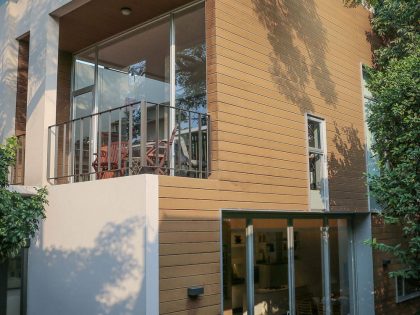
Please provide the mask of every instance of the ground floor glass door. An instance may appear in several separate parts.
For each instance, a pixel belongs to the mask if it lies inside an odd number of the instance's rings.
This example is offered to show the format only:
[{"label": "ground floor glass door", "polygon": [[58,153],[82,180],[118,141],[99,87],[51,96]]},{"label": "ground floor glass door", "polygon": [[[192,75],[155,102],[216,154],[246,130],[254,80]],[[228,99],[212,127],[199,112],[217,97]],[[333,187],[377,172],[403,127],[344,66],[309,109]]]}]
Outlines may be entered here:
[{"label": "ground floor glass door", "polygon": [[[240,219],[225,219],[223,223],[224,285],[224,314],[238,315],[243,314],[252,314],[248,309],[253,305],[253,314],[285,314],[289,311],[289,285],[288,270],[289,250],[287,234],[287,219],[258,219],[252,220],[252,228],[250,228],[250,220]],[[248,292],[252,286],[252,293]]]},{"label": "ground floor glass door", "polygon": [[241,315],[287,315],[291,314],[304,315],[343,315],[354,314],[353,287],[352,242],[350,218],[328,218],[324,216],[308,219],[288,217],[282,218],[246,215],[242,218],[236,214],[232,217],[225,217],[223,221],[223,308],[224,314]]}]

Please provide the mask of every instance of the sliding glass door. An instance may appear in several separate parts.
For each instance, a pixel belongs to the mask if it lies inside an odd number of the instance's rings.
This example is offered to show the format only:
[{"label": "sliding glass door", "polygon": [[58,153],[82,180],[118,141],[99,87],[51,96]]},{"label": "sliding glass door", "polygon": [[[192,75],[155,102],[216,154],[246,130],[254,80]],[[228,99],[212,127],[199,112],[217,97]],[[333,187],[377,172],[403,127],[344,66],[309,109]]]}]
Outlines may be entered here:
[{"label": "sliding glass door", "polygon": [[284,218],[272,216],[266,218],[262,215],[253,214],[240,215],[236,212],[231,218],[227,214],[223,220],[222,230],[223,248],[223,314],[242,315],[287,315],[291,314],[304,315],[343,315],[354,314],[352,251],[350,219],[346,218],[333,219],[323,216],[307,219],[290,216]]},{"label": "sliding glass door", "polygon": [[[224,303],[224,314],[238,315],[247,314],[286,314],[289,310],[289,276],[288,278],[290,248],[287,236],[287,219],[247,219],[227,219],[223,221],[223,241]],[[253,312],[248,312],[249,308],[253,308]]]},{"label": "sliding glass door", "polygon": [[[127,147],[130,152],[129,160],[136,164],[142,159],[140,150],[142,142],[146,142],[146,149],[148,153],[152,142],[173,143],[165,165],[173,174],[175,168],[196,177],[207,169],[207,132],[206,58],[205,17],[204,3],[198,3],[178,10],[149,22],[116,37],[105,41],[74,56],[73,69],[73,90],[72,107],[73,119],[88,116],[82,121],[77,121],[73,134],[76,157],[73,162],[74,173],[79,174],[76,180],[87,180],[90,174],[101,173],[94,165],[99,152],[110,150],[112,155],[113,148],[118,148],[118,155],[124,154]],[[121,174],[133,171],[125,156],[117,163]],[[114,170],[113,161],[109,161],[107,168]],[[142,111],[147,113],[143,116],[145,123],[141,126]],[[141,111],[141,103],[146,104]]]}]

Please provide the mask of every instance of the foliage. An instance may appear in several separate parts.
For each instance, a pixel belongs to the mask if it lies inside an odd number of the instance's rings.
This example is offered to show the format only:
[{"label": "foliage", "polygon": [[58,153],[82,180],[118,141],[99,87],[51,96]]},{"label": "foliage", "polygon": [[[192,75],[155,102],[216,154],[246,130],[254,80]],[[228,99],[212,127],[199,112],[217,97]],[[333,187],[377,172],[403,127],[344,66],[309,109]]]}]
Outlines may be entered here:
[{"label": "foliage", "polygon": [[203,77],[206,72],[205,66],[206,64],[206,48],[205,44],[198,44],[196,45],[177,52],[176,71],[177,75],[176,76],[177,96],[177,107],[187,110],[192,110],[201,111],[206,109],[206,81]]},{"label": "foliage", "polygon": [[[402,276],[406,278],[420,278],[420,81],[419,77],[420,71],[420,2],[413,0],[400,1],[396,0],[379,0],[370,2],[373,14],[371,20],[372,28],[375,34],[381,40],[380,48],[374,52],[374,67],[368,70],[369,77],[368,88],[372,94],[373,100],[369,107],[368,124],[374,138],[373,150],[377,156],[380,175],[370,177],[370,188],[373,195],[381,206],[386,224],[401,224],[404,239],[401,244],[393,245],[378,243],[375,239],[370,242],[373,248],[390,253],[397,257],[406,269],[391,273],[391,276]],[[359,0],[345,2],[352,4],[358,4]]]},{"label": "foliage", "polygon": [[14,165],[16,156],[17,142],[16,137],[8,138],[5,145],[0,145],[0,262],[8,258],[14,257],[19,253],[20,249],[28,245],[28,239],[35,236],[36,232],[39,228],[40,219],[45,219],[45,212],[44,207],[47,203],[47,192],[46,188],[37,189],[37,194],[31,197],[24,197],[18,193],[7,190],[9,185],[8,180],[9,167]]}]

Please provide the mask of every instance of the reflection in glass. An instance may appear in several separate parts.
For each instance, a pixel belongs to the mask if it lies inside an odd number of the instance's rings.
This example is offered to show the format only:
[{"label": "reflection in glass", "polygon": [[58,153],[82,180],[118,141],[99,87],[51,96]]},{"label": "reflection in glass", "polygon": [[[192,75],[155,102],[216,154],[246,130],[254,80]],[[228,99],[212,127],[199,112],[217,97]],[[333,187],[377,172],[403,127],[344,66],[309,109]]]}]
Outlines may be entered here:
[{"label": "reflection in glass", "polygon": [[[126,164],[139,165],[138,171],[151,172],[164,165],[167,173],[192,177],[202,177],[208,169],[207,160],[208,143],[207,139],[206,56],[204,5],[200,4],[131,31],[99,45],[94,49],[76,56],[74,65],[73,118],[78,118],[88,115],[94,115],[90,121],[75,122],[73,127],[75,139],[74,143],[76,156],[73,162],[77,173],[83,174],[91,169],[95,172],[102,171],[98,169],[98,156],[115,156],[113,148],[118,148],[118,157],[122,149],[129,151],[129,158],[124,155],[118,163],[118,168],[122,168],[120,175],[131,174],[131,169],[127,172]],[[172,22],[174,27],[175,55],[170,57],[170,26]],[[140,169],[144,163],[140,148],[146,142],[147,167],[154,163],[151,169]],[[170,103],[171,85],[175,90],[175,104]],[[175,80],[170,81],[171,69],[175,71]],[[89,158],[85,160],[85,151],[90,152]],[[142,115],[147,126],[141,125]],[[177,108],[170,110],[169,104]],[[150,152],[156,152],[152,159]],[[112,167],[109,160],[106,167]],[[95,63],[97,76],[95,81]],[[94,91],[96,103],[92,97]],[[90,167],[93,159],[94,166]],[[142,101],[146,108],[141,106]]]},{"label": "reflection in glass", "polygon": [[253,219],[254,229],[254,270],[255,274],[254,279],[254,306],[254,313],[261,315],[284,315],[289,309],[288,263],[287,228],[287,221],[283,219]]},{"label": "reflection in glass", "polygon": [[240,315],[244,314],[246,307],[246,244],[245,219],[223,219],[223,226],[222,234],[223,244],[223,278],[224,306],[224,315]]},{"label": "reflection in glass", "polygon": [[307,121],[308,127],[308,143],[309,165],[310,189],[310,205],[311,209],[321,211],[326,209],[328,205],[327,186],[327,179],[324,170],[325,154],[323,145],[321,141],[321,129],[322,125],[321,122],[312,117],[309,116]]},{"label": "reflection in glass", "polygon": [[20,308],[21,304],[22,286],[22,256],[20,255],[9,260],[7,264],[7,300],[6,304],[7,306],[7,310],[6,315],[21,315]]},{"label": "reflection in glass", "polygon": [[[99,47],[98,54],[98,112],[146,100],[150,103],[162,104],[169,104],[169,95],[170,91],[169,80],[169,19],[163,21],[140,29],[118,38]],[[110,118],[115,121],[117,117]]]},{"label": "reflection in glass", "polygon": [[[130,131],[130,119],[132,123],[132,157],[138,165],[140,157],[141,131],[141,101],[147,101],[147,137],[142,137],[149,142],[163,139],[167,136],[168,132],[164,125],[168,125],[169,117],[163,109],[160,113],[156,113],[156,104],[169,105],[170,86],[169,81],[169,18],[165,20],[140,29],[99,47],[98,58],[99,62],[98,75],[98,111],[101,112],[126,105],[135,104],[135,105],[99,115],[98,128],[99,150],[106,150],[115,146],[121,141],[124,148],[128,146]],[[126,164],[128,159],[124,159],[119,163]],[[127,165],[121,165],[122,169]],[[159,130],[156,129],[159,123]]]},{"label": "reflection in glass", "polygon": [[88,51],[80,54],[76,56],[75,60],[74,89],[76,91],[80,89],[94,85],[95,67],[96,60],[95,59],[95,53],[93,49]]},{"label": "reflection in glass", "polygon": [[[207,113],[206,84],[206,53],[205,30],[205,21],[204,6],[201,5],[182,12],[174,16],[175,32],[175,82],[176,86],[175,107],[182,109],[177,113],[176,122],[179,127],[180,131],[175,141],[175,167],[179,172],[191,177],[198,177],[200,171],[205,171],[207,167],[205,158],[207,153],[207,123],[206,116],[200,114]],[[191,110],[196,113],[186,111]]]},{"label": "reflection in glass", "polygon": [[325,204],[323,199],[324,193],[324,181],[322,168],[323,164],[323,155],[318,153],[310,152],[309,155],[309,165],[310,185],[310,189],[311,209],[318,210],[324,210]]},{"label": "reflection in glass", "polygon": [[205,31],[205,21],[204,6],[197,8],[195,7],[176,15],[174,19],[175,27],[175,47],[176,51],[175,58],[176,94],[176,107],[180,107],[184,109],[194,110],[203,113],[207,113],[206,92],[206,54]]},{"label": "reflection in glass", "polygon": [[91,114],[93,106],[93,92],[90,92],[73,97],[74,119],[85,117],[84,119],[74,121],[72,127],[74,140],[73,142],[75,155],[74,158],[74,172],[80,175],[75,178],[76,181],[84,180],[88,180],[88,174],[90,171],[90,161],[92,153],[91,142],[91,127],[92,119],[88,116]]},{"label": "reflection in glass", "polygon": [[316,121],[312,120],[308,120],[308,137],[309,147],[314,148],[321,149],[321,134],[320,123]]},{"label": "reflection in glass", "polygon": [[313,315],[323,314],[324,306],[322,283],[323,282],[322,275],[321,240],[320,229],[322,226],[322,220],[316,219],[297,219],[293,221],[295,244],[295,276],[296,314],[315,314]]}]

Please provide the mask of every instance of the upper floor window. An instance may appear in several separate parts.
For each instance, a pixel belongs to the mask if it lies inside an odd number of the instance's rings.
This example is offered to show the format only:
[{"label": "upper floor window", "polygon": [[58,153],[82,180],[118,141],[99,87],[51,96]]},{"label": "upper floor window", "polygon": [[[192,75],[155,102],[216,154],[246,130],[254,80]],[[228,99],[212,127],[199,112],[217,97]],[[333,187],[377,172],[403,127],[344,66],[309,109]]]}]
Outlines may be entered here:
[{"label": "upper floor window", "polygon": [[311,210],[328,210],[328,187],[326,165],[325,134],[325,120],[308,115],[307,118],[308,152],[309,158],[309,170],[310,192],[310,206]]}]

